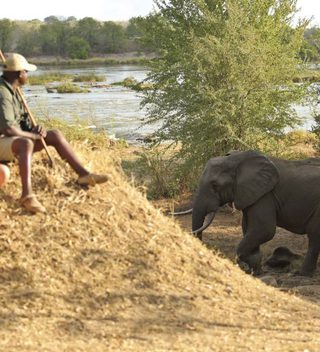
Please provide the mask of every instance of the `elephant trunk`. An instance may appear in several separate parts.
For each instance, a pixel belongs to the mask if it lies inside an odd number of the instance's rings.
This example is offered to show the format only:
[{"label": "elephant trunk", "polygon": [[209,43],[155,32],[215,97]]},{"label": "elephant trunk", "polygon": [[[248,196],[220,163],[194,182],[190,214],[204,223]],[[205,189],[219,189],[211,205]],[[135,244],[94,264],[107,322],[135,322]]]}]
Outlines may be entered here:
[{"label": "elephant trunk", "polygon": [[[202,221],[202,225],[199,227],[194,226],[194,222],[193,223],[192,228],[192,232],[200,239],[202,239],[202,231],[204,231],[212,222],[215,216],[215,212],[210,212]],[[195,223],[198,223],[197,220]]]},{"label": "elephant trunk", "polygon": [[202,232],[211,224],[220,205],[220,199],[218,195],[213,192],[199,192],[195,200],[193,208],[192,217],[192,232],[202,241]]}]

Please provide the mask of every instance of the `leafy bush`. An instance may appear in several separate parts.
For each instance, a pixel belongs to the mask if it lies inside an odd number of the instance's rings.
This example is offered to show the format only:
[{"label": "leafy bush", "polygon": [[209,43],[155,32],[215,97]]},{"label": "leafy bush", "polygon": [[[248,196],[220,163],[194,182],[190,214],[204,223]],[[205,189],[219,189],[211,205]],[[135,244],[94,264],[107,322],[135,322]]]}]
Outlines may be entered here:
[{"label": "leafy bush", "polygon": [[74,36],[70,37],[66,44],[66,55],[73,59],[87,59],[89,55],[90,47],[89,43],[84,39],[79,37]]}]

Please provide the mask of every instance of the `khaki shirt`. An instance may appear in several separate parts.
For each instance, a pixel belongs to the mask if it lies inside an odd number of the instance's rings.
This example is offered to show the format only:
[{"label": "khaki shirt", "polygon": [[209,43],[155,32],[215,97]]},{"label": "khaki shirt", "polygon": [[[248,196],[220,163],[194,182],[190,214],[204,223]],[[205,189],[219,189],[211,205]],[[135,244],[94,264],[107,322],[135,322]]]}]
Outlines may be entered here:
[{"label": "khaki shirt", "polygon": [[0,77],[0,134],[4,130],[10,127],[15,127],[20,128],[20,123],[25,117],[25,113],[24,108],[18,94],[17,89],[15,92],[12,86],[2,77]]}]

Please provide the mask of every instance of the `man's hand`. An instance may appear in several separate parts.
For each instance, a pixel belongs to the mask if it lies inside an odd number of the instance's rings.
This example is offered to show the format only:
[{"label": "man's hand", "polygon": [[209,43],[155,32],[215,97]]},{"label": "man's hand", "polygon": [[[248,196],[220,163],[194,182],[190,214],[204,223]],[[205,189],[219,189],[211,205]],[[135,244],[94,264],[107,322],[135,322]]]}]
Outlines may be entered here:
[{"label": "man's hand", "polygon": [[39,125],[38,125],[34,127],[33,126],[32,133],[38,134],[40,137],[45,138],[46,138],[47,134],[47,132],[44,128],[43,126]]}]

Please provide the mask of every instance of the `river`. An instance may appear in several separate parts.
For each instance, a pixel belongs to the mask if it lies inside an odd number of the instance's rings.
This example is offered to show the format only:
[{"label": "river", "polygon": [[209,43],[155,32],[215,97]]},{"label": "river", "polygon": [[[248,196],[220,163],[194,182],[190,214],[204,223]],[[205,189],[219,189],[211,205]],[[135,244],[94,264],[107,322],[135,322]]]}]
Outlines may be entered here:
[{"label": "river", "polygon": [[[141,98],[141,94],[121,86],[117,86],[98,88],[90,87],[90,93],[72,93],[66,94],[48,93],[43,85],[27,86],[24,88],[24,93],[30,108],[36,117],[41,118],[60,118],[74,124],[78,118],[85,119],[92,128],[101,128],[106,130],[109,136],[125,139],[130,143],[137,143],[137,141],[150,134],[155,128],[151,126],[141,126],[141,121],[147,112],[140,107]],[[95,74],[104,77],[105,81],[98,83],[105,84],[111,84],[115,82],[121,81],[130,76],[139,81],[143,80],[146,76],[147,72],[147,68],[134,65],[116,65],[112,66],[77,68],[66,68],[48,67],[44,68],[40,67],[37,71],[28,73],[31,75],[37,75],[54,71],[67,74]],[[309,129],[312,124],[312,119],[310,109],[306,106],[295,106],[298,114],[302,120],[304,128]]]},{"label": "river", "polygon": [[[24,89],[24,93],[30,108],[36,117],[41,118],[59,118],[73,123],[79,118],[86,120],[92,128],[101,128],[106,129],[108,134],[115,138],[121,138],[133,143],[151,133],[154,129],[150,126],[141,126],[141,120],[145,115],[145,110],[140,107],[141,98],[141,94],[127,88],[120,86],[105,87],[99,88],[90,87],[90,93],[70,93],[66,94],[48,93],[44,85],[27,85]],[[35,72],[30,72],[29,75],[37,75],[50,72],[50,71],[74,75],[96,74],[105,78],[104,82],[98,82],[102,85],[110,84],[121,81],[130,76],[141,82],[146,76],[148,70],[142,66],[126,65],[80,68],[40,68]]]}]

